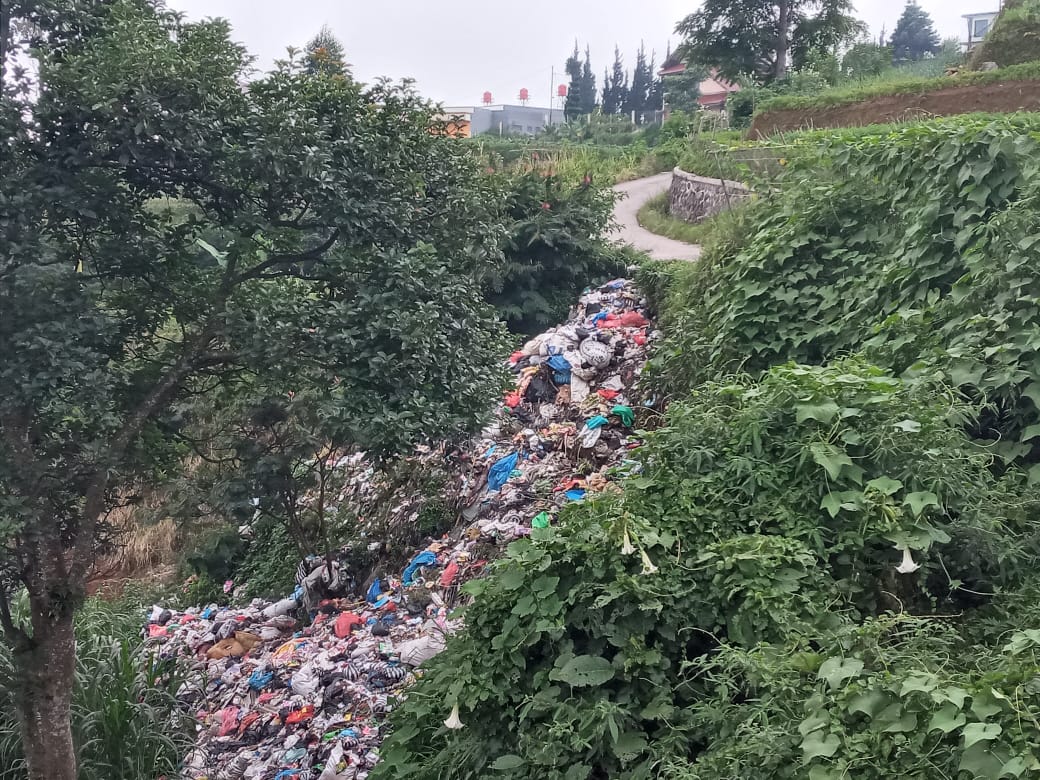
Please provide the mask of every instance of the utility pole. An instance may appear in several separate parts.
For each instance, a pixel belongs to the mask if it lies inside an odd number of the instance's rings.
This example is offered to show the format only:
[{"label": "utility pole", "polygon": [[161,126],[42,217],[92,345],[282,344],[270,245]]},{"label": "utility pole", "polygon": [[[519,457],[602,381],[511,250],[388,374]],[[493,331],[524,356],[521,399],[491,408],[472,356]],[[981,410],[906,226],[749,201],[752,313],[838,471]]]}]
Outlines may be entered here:
[{"label": "utility pole", "polygon": [[553,110],[553,96],[555,88],[555,68],[553,65],[551,72],[550,96],[549,105],[549,119],[548,123],[550,127],[552,126]]}]

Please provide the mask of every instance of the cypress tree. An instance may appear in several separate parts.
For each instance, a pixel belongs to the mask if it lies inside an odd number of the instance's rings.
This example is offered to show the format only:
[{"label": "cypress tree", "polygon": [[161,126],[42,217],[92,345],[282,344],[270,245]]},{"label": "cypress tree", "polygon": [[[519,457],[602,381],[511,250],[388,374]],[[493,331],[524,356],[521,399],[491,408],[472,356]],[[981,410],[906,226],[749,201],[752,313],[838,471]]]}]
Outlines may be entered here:
[{"label": "cypress tree", "polygon": [[927,54],[935,54],[940,49],[940,38],[935,29],[930,15],[913,0],[909,0],[891,36],[890,44],[895,62],[915,61],[921,59]]},{"label": "cypress tree", "polygon": [[572,56],[567,59],[565,69],[570,80],[564,110],[568,121],[574,120],[583,113],[582,100],[583,85],[582,76],[582,65],[579,55],[579,47],[576,39]]},{"label": "cypress tree", "polygon": [[316,36],[308,43],[305,49],[306,71],[312,75],[323,74],[321,75],[350,77],[349,65],[345,61],[345,54],[343,46],[331,31],[327,25],[323,25]]}]

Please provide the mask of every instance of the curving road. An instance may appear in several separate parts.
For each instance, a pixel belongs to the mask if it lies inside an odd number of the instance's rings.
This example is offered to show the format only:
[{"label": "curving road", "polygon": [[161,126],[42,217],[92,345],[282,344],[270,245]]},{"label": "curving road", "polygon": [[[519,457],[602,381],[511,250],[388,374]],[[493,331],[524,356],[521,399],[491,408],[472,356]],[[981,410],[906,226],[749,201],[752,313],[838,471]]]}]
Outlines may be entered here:
[{"label": "curving road", "polygon": [[639,209],[649,200],[667,190],[671,182],[671,172],[661,174],[616,185],[613,189],[622,195],[615,208],[614,217],[620,227],[611,234],[612,239],[629,245],[648,254],[652,259],[663,260],[685,260],[690,261],[698,259],[701,251],[699,246],[685,243],[652,233],[640,226],[637,216]]}]

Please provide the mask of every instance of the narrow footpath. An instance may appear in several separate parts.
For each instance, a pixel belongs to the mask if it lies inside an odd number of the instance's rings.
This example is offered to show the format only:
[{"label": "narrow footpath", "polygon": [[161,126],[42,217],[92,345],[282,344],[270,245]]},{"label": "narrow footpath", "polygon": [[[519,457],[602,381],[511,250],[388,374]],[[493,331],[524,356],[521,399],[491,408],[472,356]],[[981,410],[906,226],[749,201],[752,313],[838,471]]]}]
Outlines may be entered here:
[{"label": "narrow footpath", "polygon": [[680,260],[693,261],[699,258],[701,250],[699,246],[678,241],[651,232],[640,226],[637,215],[639,211],[646,202],[668,189],[671,181],[671,171],[661,174],[616,185],[613,190],[623,195],[615,207],[614,216],[619,228],[611,234],[611,238],[621,243],[627,244],[648,254],[653,260]]}]

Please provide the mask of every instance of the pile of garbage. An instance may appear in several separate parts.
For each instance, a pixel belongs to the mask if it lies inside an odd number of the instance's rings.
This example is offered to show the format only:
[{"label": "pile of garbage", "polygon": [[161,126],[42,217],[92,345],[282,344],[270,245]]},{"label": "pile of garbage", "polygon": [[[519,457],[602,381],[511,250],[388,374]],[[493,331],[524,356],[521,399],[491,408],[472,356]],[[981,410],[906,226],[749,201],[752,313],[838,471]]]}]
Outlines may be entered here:
[{"label": "pile of garbage", "polygon": [[275,604],[256,600],[242,607],[209,606],[180,612],[154,607],[147,632],[161,656],[187,658],[193,670],[178,695],[196,714],[199,733],[195,749],[186,760],[180,777],[193,780],[361,780],[378,761],[388,711],[429,660],[444,649],[447,637],[462,626],[452,612],[462,601],[460,585],[479,575],[510,541],[555,524],[562,506],[604,491],[617,490],[617,480],[639,468],[629,455],[640,444],[635,425],[646,404],[637,404],[636,388],[654,333],[641,295],[631,282],[620,278],[582,296],[567,323],[528,341],[509,361],[518,382],[505,397],[496,420],[460,459],[454,486],[460,518],[457,531],[418,550],[401,573],[372,580],[362,596],[350,593],[353,579],[334,558],[310,558],[298,569],[296,591]]}]

